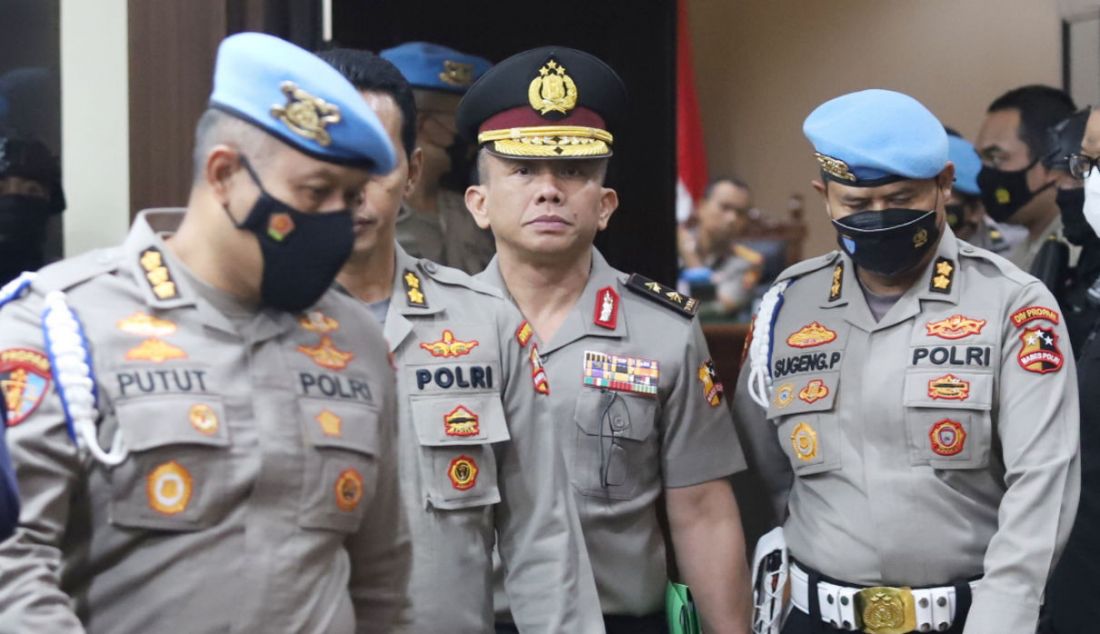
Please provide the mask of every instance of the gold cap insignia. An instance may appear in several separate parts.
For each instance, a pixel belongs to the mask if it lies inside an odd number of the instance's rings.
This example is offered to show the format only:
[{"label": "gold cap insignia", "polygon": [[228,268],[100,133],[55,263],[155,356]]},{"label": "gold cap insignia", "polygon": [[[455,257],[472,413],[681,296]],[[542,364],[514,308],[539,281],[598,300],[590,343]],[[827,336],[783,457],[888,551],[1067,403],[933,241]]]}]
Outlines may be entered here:
[{"label": "gold cap insignia", "polygon": [[339,107],[311,94],[300,88],[293,82],[287,80],[281,84],[280,88],[287,98],[287,104],[272,106],[270,113],[300,136],[311,139],[323,146],[328,146],[331,142],[331,137],[325,128],[329,125],[340,122],[341,118]]},{"label": "gold cap insignia", "polygon": [[577,88],[572,78],[566,74],[566,69],[552,59],[539,69],[538,76],[533,79],[529,85],[528,94],[530,105],[542,115],[552,112],[567,113],[576,106],[578,95]]},{"label": "gold cap insignia", "polygon": [[819,164],[822,171],[835,178],[852,182],[857,182],[856,176],[852,174],[848,166],[844,161],[818,153],[813,154]]},{"label": "gold cap insignia", "polygon": [[440,80],[449,85],[457,87],[469,87],[473,82],[474,65],[467,63],[445,60],[443,63],[444,69],[438,76]]}]

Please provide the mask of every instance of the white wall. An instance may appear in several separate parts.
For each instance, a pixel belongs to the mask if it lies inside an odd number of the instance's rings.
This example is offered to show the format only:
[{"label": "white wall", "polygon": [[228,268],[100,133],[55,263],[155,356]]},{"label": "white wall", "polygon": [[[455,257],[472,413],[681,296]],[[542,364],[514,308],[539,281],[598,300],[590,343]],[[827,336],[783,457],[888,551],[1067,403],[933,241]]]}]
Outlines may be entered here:
[{"label": "white wall", "polygon": [[64,218],[65,255],[72,256],[96,247],[114,245],[124,240],[129,223],[129,118],[127,0],[61,0],[61,50],[62,150],[63,183],[68,205]]}]

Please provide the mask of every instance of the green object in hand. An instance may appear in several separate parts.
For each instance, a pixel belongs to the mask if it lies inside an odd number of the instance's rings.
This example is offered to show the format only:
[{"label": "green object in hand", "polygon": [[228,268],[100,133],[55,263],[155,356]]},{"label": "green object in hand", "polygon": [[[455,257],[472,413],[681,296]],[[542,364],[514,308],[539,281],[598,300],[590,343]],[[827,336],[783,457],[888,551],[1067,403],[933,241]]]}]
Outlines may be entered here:
[{"label": "green object in hand", "polygon": [[701,634],[698,616],[689,586],[669,581],[666,588],[666,610],[669,634]]}]

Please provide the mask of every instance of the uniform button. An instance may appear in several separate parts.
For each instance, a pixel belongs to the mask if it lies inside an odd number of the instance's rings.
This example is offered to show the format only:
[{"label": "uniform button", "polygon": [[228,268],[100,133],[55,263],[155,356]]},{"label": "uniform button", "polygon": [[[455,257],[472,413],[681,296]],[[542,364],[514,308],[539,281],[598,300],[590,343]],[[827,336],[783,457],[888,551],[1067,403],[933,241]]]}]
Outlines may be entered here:
[{"label": "uniform button", "polygon": [[937,601],[937,605],[940,607],[944,607],[947,605],[947,601],[946,597],[940,597]]},{"label": "uniform button", "polygon": [[435,273],[439,267],[433,262],[424,260],[426,261],[422,261],[422,266],[426,272],[431,273]]},{"label": "uniform button", "polygon": [[[626,427],[626,423],[625,419],[621,416],[617,416],[612,419],[611,423],[612,427],[616,430],[621,430]],[[830,599],[831,602],[831,596]]]},{"label": "uniform button", "polygon": [[929,623],[922,623],[920,626],[920,631],[923,632],[927,632],[931,631],[931,624]]},{"label": "uniform button", "polygon": [[939,632],[940,631],[945,631],[947,630],[949,626],[947,622],[941,622],[938,627]]},{"label": "uniform button", "polygon": [[965,253],[969,254],[974,252],[974,250],[972,247],[966,246],[968,247],[964,247],[961,249],[963,253]]},{"label": "uniform button", "polygon": [[842,596],[840,600],[841,604],[845,606],[849,605],[849,598],[846,596]]},{"label": "uniform button", "polygon": [[929,600],[926,598],[922,598],[919,602],[920,607],[925,608],[929,607]]},{"label": "uniform button", "polygon": [[827,601],[831,606],[834,602],[834,597],[831,595],[827,595]]},{"label": "uniform button", "polygon": [[852,625],[849,621],[845,620],[844,622],[843,620],[843,628],[847,630],[851,630],[852,629]]}]

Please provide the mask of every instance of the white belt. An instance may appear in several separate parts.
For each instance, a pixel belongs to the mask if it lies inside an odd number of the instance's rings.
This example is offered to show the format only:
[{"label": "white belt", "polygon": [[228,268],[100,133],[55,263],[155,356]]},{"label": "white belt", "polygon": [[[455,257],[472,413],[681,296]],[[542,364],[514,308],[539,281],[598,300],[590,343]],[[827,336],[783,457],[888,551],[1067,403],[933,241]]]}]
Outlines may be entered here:
[{"label": "white belt", "polygon": [[[912,631],[925,632],[947,631],[954,622],[956,603],[955,589],[951,586],[917,589],[895,588],[862,588],[841,586],[819,580],[817,589],[822,620],[835,628],[852,631],[891,633]],[[792,561],[790,568],[791,599],[794,606],[809,615],[809,582],[807,573]],[[896,629],[902,623],[913,626],[907,629]],[[908,604],[912,605],[912,615],[908,614]]]}]

